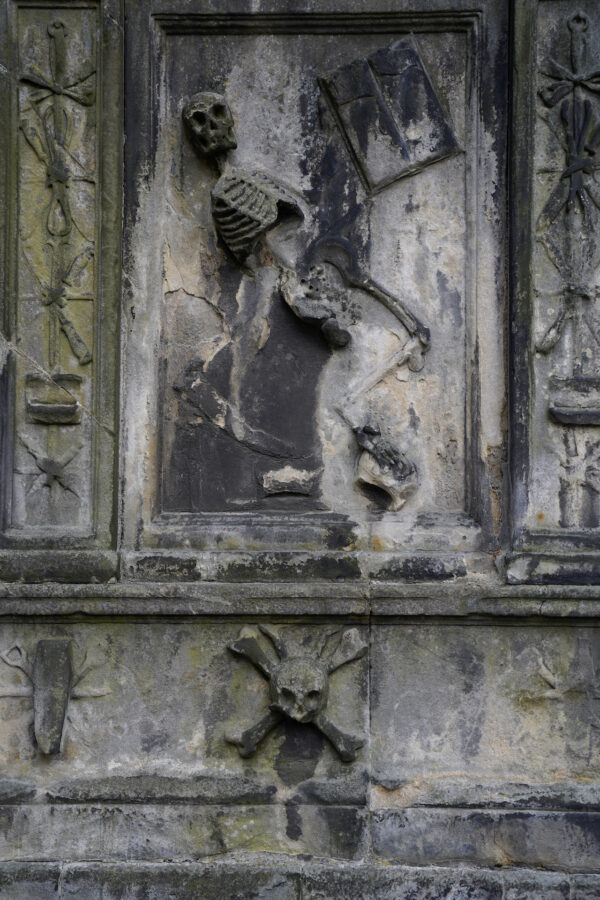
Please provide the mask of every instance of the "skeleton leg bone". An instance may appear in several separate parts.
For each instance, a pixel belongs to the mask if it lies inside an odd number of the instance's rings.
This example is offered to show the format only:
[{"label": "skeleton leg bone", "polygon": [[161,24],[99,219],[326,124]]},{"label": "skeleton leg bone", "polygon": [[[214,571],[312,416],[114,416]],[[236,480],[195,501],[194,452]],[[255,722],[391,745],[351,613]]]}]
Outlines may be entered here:
[{"label": "skeleton leg bone", "polygon": [[356,628],[345,630],[341,639],[330,655],[326,658],[329,673],[332,673],[342,666],[365,655],[368,649],[368,645]]},{"label": "skeleton leg bone", "polygon": [[246,658],[267,678],[271,677],[274,665],[266,654],[261,646],[258,635],[255,628],[250,627],[242,629],[237,639],[228,645],[230,650],[235,653]]},{"label": "skeleton leg bone", "polygon": [[329,740],[344,762],[349,762],[355,760],[358,749],[363,746],[364,740],[356,736],[348,734],[337,728],[323,713],[319,713],[313,721],[316,726]]},{"label": "skeleton leg bone", "polygon": [[251,755],[256,751],[258,744],[282,719],[282,715],[270,709],[256,724],[250,727],[238,735],[234,735],[230,734],[226,735],[226,740],[237,747],[241,756],[245,758]]}]

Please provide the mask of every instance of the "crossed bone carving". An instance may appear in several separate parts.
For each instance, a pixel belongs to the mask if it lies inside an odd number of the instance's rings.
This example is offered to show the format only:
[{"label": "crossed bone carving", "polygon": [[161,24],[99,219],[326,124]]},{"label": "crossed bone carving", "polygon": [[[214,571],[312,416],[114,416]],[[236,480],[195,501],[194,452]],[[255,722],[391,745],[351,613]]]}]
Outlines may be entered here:
[{"label": "crossed bone carving", "polygon": [[[226,740],[238,747],[241,757],[248,757],[256,751],[258,744],[285,716],[300,723],[313,723],[329,740],[344,762],[354,761],[358,749],[365,743],[362,738],[342,732],[326,715],[330,674],[342,666],[366,654],[367,646],[356,628],[326,634],[313,652],[289,648],[280,635],[266,626],[243,626],[236,640],[227,646],[233,653],[247,658],[269,682],[270,700],[269,710],[254,724],[240,733],[226,735]],[[276,651],[279,660],[273,661],[263,648],[259,631],[269,639]]]}]

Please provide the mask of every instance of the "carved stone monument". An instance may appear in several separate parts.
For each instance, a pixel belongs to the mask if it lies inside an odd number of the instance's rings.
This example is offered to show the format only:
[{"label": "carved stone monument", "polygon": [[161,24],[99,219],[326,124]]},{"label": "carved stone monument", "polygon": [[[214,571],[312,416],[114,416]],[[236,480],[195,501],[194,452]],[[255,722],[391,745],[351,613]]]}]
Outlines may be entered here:
[{"label": "carved stone monument", "polygon": [[597,0],[92,0],[0,0],[0,278],[0,898],[161,898],[330,900],[592,900],[600,895],[600,10]]}]

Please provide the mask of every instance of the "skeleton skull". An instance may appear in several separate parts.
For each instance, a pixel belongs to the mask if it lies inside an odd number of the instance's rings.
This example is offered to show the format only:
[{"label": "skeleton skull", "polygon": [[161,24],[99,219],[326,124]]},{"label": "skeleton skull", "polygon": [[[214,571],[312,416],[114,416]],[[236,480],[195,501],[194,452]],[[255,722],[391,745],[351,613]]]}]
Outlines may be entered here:
[{"label": "skeleton skull", "polygon": [[270,683],[271,709],[282,713],[301,724],[311,722],[326,706],[328,694],[328,671],[324,664],[314,658],[298,656],[284,659],[275,670]]},{"label": "skeleton skull", "polygon": [[234,131],[234,123],[230,109],[223,95],[205,92],[196,94],[185,104],[183,111],[183,118],[194,146],[199,153],[208,156],[223,152],[237,147]]}]

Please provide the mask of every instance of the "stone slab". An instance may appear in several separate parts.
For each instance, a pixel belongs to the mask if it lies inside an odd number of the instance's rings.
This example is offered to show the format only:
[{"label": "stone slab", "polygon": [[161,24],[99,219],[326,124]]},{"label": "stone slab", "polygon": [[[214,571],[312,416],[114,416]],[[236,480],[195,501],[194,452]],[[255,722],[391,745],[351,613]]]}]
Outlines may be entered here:
[{"label": "stone slab", "polygon": [[472,865],[489,866],[520,866],[573,871],[600,871],[600,815],[596,813],[514,811],[406,809],[402,811],[377,811],[373,819],[373,842],[375,854],[382,860],[410,865],[452,865],[460,861]]},{"label": "stone slab", "polygon": [[[261,863],[249,860],[216,861],[211,864],[124,863],[108,865],[100,863],[76,864],[57,866],[29,863],[1,865],[0,897],[10,899],[55,897],[59,900],[74,897],[93,900],[100,896],[109,900],[189,900],[201,897],[205,900],[305,900],[452,900],[571,900],[590,900],[598,895],[600,876],[574,876],[515,869],[497,870],[431,867],[427,869],[396,866],[350,865],[342,863],[328,868],[307,861],[302,863],[286,861],[279,857],[269,857]],[[45,877],[47,881],[43,893],[23,893],[34,883],[42,884]],[[13,894],[6,894],[8,884]]]}]

